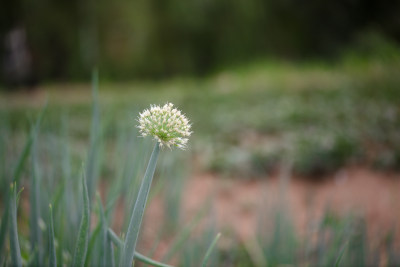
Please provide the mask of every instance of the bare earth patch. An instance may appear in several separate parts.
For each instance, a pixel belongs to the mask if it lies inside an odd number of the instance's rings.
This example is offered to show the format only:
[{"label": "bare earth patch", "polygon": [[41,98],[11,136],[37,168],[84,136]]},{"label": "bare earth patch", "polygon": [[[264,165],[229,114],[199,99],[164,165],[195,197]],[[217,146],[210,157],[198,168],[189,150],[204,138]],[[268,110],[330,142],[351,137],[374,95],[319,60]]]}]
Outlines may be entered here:
[{"label": "bare earth patch", "polygon": [[[264,179],[252,180],[226,179],[209,173],[195,175],[186,181],[182,205],[182,213],[186,222],[192,219],[208,200],[211,204],[211,214],[205,215],[215,218],[218,231],[233,233],[236,237],[245,242],[254,238],[261,213],[273,216],[276,207],[284,208],[292,220],[297,233],[301,238],[306,233],[307,227],[319,221],[328,208],[340,216],[352,214],[362,216],[366,218],[369,236],[378,243],[390,229],[395,229],[396,233],[400,232],[400,173],[384,173],[360,167],[353,167],[342,170],[320,182],[315,182],[303,179],[295,179],[280,173]],[[145,243],[156,239],[158,227],[163,223],[162,199],[158,197],[151,202],[146,212],[146,220],[143,238],[144,242],[143,248],[147,247]],[[156,254],[161,255],[168,249],[168,242],[161,242]],[[397,234],[397,241],[400,236]]]}]

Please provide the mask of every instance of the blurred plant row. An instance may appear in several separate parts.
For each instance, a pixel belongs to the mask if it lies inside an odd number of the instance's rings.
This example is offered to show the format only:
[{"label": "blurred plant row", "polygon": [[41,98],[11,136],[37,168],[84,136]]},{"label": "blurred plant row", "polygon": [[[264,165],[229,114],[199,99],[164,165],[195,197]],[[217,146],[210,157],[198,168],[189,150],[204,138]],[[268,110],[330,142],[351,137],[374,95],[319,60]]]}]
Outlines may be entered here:
[{"label": "blurred plant row", "polygon": [[[103,133],[106,143],[113,144],[121,131],[131,127],[132,115],[152,103],[176,102],[193,119],[194,135],[191,147],[194,163],[201,168],[239,177],[264,177],[286,162],[290,162],[296,174],[319,177],[350,165],[362,165],[385,170],[398,170],[400,166],[400,110],[398,104],[400,100],[400,80],[398,74],[400,57],[368,60],[350,55],[338,65],[317,63],[296,65],[279,62],[261,62],[226,71],[204,79],[177,79],[160,82],[140,82],[123,84],[103,82],[101,86],[100,97],[103,107]],[[73,157],[82,152],[81,143],[88,139],[87,126],[90,121],[90,96],[79,85],[66,85],[62,87],[49,85],[47,91],[51,100],[46,120],[49,128],[55,130],[63,128],[60,117],[71,117],[70,129]],[[2,101],[3,108],[0,113],[4,129],[10,132],[10,142],[19,145],[27,127],[27,113],[38,108],[31,105],[31,98],[16,97],[14,101]],[[106,173],[113,168],[113,158],[106,161],[100,172]],[[68,95],[62,92],[68,90]]]}]

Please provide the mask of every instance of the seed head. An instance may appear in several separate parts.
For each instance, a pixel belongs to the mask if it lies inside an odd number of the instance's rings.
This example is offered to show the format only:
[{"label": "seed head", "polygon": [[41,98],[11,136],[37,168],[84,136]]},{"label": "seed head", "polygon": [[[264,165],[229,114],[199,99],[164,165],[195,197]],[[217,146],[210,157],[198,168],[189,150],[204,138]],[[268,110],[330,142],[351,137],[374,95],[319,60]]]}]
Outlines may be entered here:
[{"label": "seed head", "polygon": [[142,136],[152,136],[160,143],[160,147],[165,146],[171,148],[171,146],[176,146],[181,149],[185,149],[188,141],[188,138],[191,134],[189,121],[184,114],[181,113],[178,109],[174,108],[172,103],[167,103],[163,106],[151,105],[150,109],[146,109],[139,115],[138,119],[139,125],[137,126]]}]

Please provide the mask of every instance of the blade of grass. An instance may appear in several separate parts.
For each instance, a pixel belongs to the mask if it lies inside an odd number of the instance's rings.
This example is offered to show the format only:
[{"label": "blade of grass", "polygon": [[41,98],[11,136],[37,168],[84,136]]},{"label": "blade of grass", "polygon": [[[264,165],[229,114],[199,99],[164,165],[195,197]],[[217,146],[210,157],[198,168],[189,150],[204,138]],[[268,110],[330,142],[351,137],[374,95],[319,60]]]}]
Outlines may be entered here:
[{"label": "blade of grass", "polygon": [[87,178],[87,184],[89,197],[89,201],[91,201],[93,196],[94,191],[96,187],[96,183],[98,174],[97,175],[98,169],[98,157],[99,151],[100,131],[99,127],[100,123],[100,116],[98,100],[98,71],[93,69],[92,76],[92,97],[93,101],[92,112],[92,118],[90,136],[90,147],[88,153],[86,174]]},{"label": "blade of grass", "polygon": [[29,155],[30,155],[30,151],[32,146],[33,138],[33,134],[30,134],[27,139],[23,150],[19,158],[16,166],[13,172],[13,181],[17,183],[17,185],[21,176],[24,165],[25,162]]},{"label": "blade of grass", "polygon": [[[138,260],[151,265],[161,267],[171,267],[173,266],[169,265],[153,260],[150,258],[143,255],[136,251],[135,250],[134,259]],[[108,231],[108,235],[110,238],[110,239],[117,247],[122,248],[124,244],[122,240],[117,236],[113,230],[109,228]]]},{"label": "blade of grass", "polygon": [[149,264],[153,266],[160,267],[172,267],[171,265],[165,264],[151,259],[143,255],[138,252],[135,252],[134,258],[144,263]]},{"label": "blade of grass", "polygon": [[142,182],[140,187],[137,199],[135,203],[133,211],[128,228],[127,234],[122,253],[119,266],[121,267],[126,266],[131,266],[133,261],[134,257],[135,250],[140,228],[146,204],[152,181],[154,174],[158,156],[160,150],[159,145],[160,144],[156,143],[153,151],[147,168]]},{"label": "blade of grass", "polygon": [[111,241],[119,248],[123,248],[124,243],[110,227],[108,230],[108,236],[109,236]]},{"label": "blade of grass", "polygon": [[334,265],[335,267],[339,267],[343,256],[348,244],[348,242],[346,242],[343,246],[339,253]]},{"label": "blade of grass", "polygon": [[82,170],[82,178],[83,208],[83,212],[80,226],[78,234],[78,238],[76,242],[75,250],[73,260],[73,266],[84,266],[87,252],[88,248],[89,230],[90,224],[90,216],[89,199],[87,186],[85,174],[84,170]]},{"label": "blade of grass", "polygon": [[[13,176],[12,178],[13,182],[18,183],[20,179],[24,165],[27,159],[30,154],[31,149],[33,140],[33,134],[34,130],[32,130],[27,139],[21,154],[18,159],[18,161],[13,171]],[[3,254],[3,249],[5,242],[6,235],[8,226],[9,211],[9,207],[10,195],[7,189],[4,195],[5,195],[4,201],[5,209],[2,217],[2,221],[0,229],[0,258],[4,258],[2,252]],[[47,104],[42,110],[37,120],[36,125],[40,125],[39,124],[42,118],[45,110],[47,106]]]},{"label": "blade of grass", "polygon": [[24,146],[24,148],[20,156],[13,172],[13,182],[16,182],[18,186],[18,184],[19,180],[21,176],[24,164],[26,160],[30,154],[34,138],[38,130],[46,110],[47,110],[48,103],[46,99],[46,102],[40,112],[33,128],[32,129]]},{"label": "blade of grass", "polygon": [[40,198],[39,200],[40,192],[40,178],[38,174],[38,159],[37,142],[39,129],[40,125],[40,120],[35,124],[33,136],[31,154],[31,164],[30,187],[30,235],[31,253],[36,249],[38,253],[33,265],[43,266],[42,255],[42,238],[41,231],[39,226],[40,214]]},{"label": "blade of grass", "polygon": [[267,261],[264,254],[263,250],[259,243],[257,239],[250,239],[246,241],[244,241],[244,247],[246,250],[252,262],[256,267],[261,266],[268,266]]},{"label": "blade of grass", "polygon": [[179,232],[179,234],[171,245],[169,250],[162,259],[163,262],[168,262],[175,254],[178,251],[182,248],[186,240],[189,238],[190,234],[193,230],[199,223],[203,217],[208,206],[208,203],[205,208],[201,209],[192,221]]},{"label": "blade of grass", "polygon": [[101,201],[100,197],[97,193],[97,197],[99,208],[100,214],[100,218],[102,233],[102,251],[101,255],[102,259],[101,260],[101,264],[103,264],[103,266],[112,266],[111,253],[110,247],[109,244],[111,244],[108,235],[108,227],[103,207]]},{"label": "blade of grass", "polygon": [[22,266],[22,261],[20,247],[18,238],[17,217],[17,210],[16,189],[16,183],[12,184],[11,183],[10,190],[11,195],[10,208],[10,227],[9,238],[10,242],[11,260],[11,265],[14,266]]},{"label": "blade of grass", "polygon": [[53,216],[52,206],[50,203],[49,208],[49,266],[52,267],[57,266],[56,250],[55,245],[54,233]]},{"label": "blade of grass", "polygon": [[94,248],[95,248],[96,242],[101,230],[101,224],[99,221],[98,223],[92,232],[88,243],[88,247],[86,257],[84,266],[90,266],[90,262]]},{"label": "blade of grass", "polygon": [[217,242],[221,236],[221,233],[218,233],[210,245],[205,255],[202,263],[202,267],[206,267],[207,265],[208,260],[210,257],[215,246]]}]

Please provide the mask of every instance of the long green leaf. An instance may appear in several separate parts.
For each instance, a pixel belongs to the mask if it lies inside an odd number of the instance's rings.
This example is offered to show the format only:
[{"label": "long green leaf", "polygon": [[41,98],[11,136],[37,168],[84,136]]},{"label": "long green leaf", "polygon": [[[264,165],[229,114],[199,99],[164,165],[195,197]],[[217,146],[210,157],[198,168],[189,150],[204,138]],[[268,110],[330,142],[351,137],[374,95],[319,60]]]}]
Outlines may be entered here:
[{"label": "long green leaf", "polygon": [[348,244],[348,242],[346,242],[343,246],[339,253],[334,265],[335,267],[339,267],[343,256]]},{"label": "long green leaf", "polygon": [[34,138],[38,130],[41,123],[43,117],[47,108],[48,104],[47,99],[46,102],[40,112],[33,128],[32,129],[24,146],[24,148],[18,160],[17,164],[14,169],[13,174],[13,182],[16,182],[18,186],[18,184],[19,180],[21,176],[24,164],[30,153]]},{"label": "long green leaf", "polygon": [[[25,143],[24,148],[21,154],[18,159],[18,161],[14,169],[13,174],[12,181],[18,184],[20,179],[25,162],[29,155],[32,146],[33,136],[33,129]],[[5,243],[7,230],[8,226],[9,208],[10,195],[8,190],[5,191],[3,202],[4,200],[5,209],[3,213],[2,220],[0,228],[0,258],[4,258],[3,253],[3,248]],[[45,106],[40,114],[38,119],[35,125],[38,125],[44,113],[46,106]]]},{"label": "long green leaf", "polygon": [[[144,263],[145,263],[158,267],[173,267],[170,265],[168,265],[154,260],[139,253],[140,252],[135,251],[134,258]],[[124,243],[123,242],[115,233],[112,229],[109,228],[108,231],[108,235],[110,238],[110,239],[117,247],[122,248]]]},{"label": "long green leaf", "polygon": [[169,251],[166,253],[162,259],[163,262],[168,262],[175,254],[178,251],[182,248],[185,242],[189,237],[194,228],[197,226],[203,217],[207,208],[208,207],[205,207],[198,212],[193,220],[179,232],[179,234],[174,240],[170,247]]},{"label": "long green leaf", "polygon": [[33,134],[30,134],[26,142],[23,150],[19,158],[16,166],[13,172],[13,181],[17,183],[17,185],[21,176],[24,164],[30,153],[30,151],[32,146],[33,138]]},{"label": "long green leaf", "polygon": [[10,190],[11,195],[10,208],[10,227],[9,238],[10,242],[11,260],[12,266],[16,266],[18,267],[22,266],[22,261],[21,254],[18,237],[17,218],[17,210],[16,189],[16,185],[15,183],[11,185]]},{"label": "long green leaf", "polygon": [[139,191],[137,199],[135,203],[133,211],[128,228],[127,234],[122,253],[119,266],[121,267],[126,266],[131,266],[134,258],[135,250],[140,228],[146,204],[152,181],[154,174],[158,156],[160,150],[159,145],[160,144],[156,143],[154,148],[142,182]]},{"label": "long green leaf", "polygon": [[145,263],[158,267],[172,267],[171,265],[165,264],[151,259],[137,252],[135,252],[135,259],[136,259],[144,263]]},{"label": "long green leaf", "polygon": [[53,215],[52,206],[50,203],[49,208],[49,265],[50,267],[54,267],[57,266],[56,250],[55,245],[54,234]]},{"label": "long green leaf", "polygon": [[90,263],[93,251],[95,248],[96,242],[99,235],[101,231],[102,227],[100,222],[98,222],[98,223],[94,229],[91,233],[90,238],[88,243],[88,247],[86,257],[84,266],[90,266]]},{"label": "long green leaf", "polygon": [[30,191],[30,236],[31,252],[37,249],[37,256],[33,264],[34,265],[42,266],[42,238],[41,231],[39,226],[40,214],[40,202],[39,198],[40,194],[40,178],[38,174],[37,143],[37,138],[40,126],[38,121],[35,126],[33,137],[31,153],[31,164]]},{"label": "long green leaf", "polygon": [[98,173],[99,161],[98,162],[99,148],[100,136],[101,136],[99,127],[100,125],[100,114],[98,100],[98,71],[93,69],[92,76],[92,97],[93,101],[92,112],[92,118],[90,136],[90,147],[88,153],[86,173],[87,177],[87,183],[89,198],[90,202],[95,191]]},{"label": "long green leaf", "polygon": [[99,221],[93,231],[91,232],[89,240],[88,249],[86,254],[85,265],[86,267],[90,266],[90,262],[92,258],[93,251],[95,248],[96,242],[101,230],[101,222]]},{"label": "long green leaf", "polygon": [[90,222],[90,216],[89,199],[85,173],[86,172],[82,171],[82,179],[83,207],[83,212],[80,226],[78,234],[78,240],[77,238],[75,249],[73,261],[73,266],[80,267],[84,266],[88,247],[89,232]]},{"label": "long green leaf", "polygon": [[212,252],[217,242],[221,236],[221,233],[218,233],[210,245],[205,255],[202,263],[202,267],[206,267],[207,265],[208,260],[211,255]]},{"label": "long green leaf", "polygon": [[101,256],[102,258],[100,263],[104,266],[113,266],[113,263],[111,249],[112,244],[110,239],[108,235],[108,227],[106,218],[104,210],[102,205],[101,200],[99,195],[97,195],[98,202],[100,214],[100,218],[102,229],[102,252]]},{"label": "long green leaf", "polygon": [[109,236],[111,241],[119,248],[123,248],[124,243],[110,227],[108,230],[108,236]]}]

